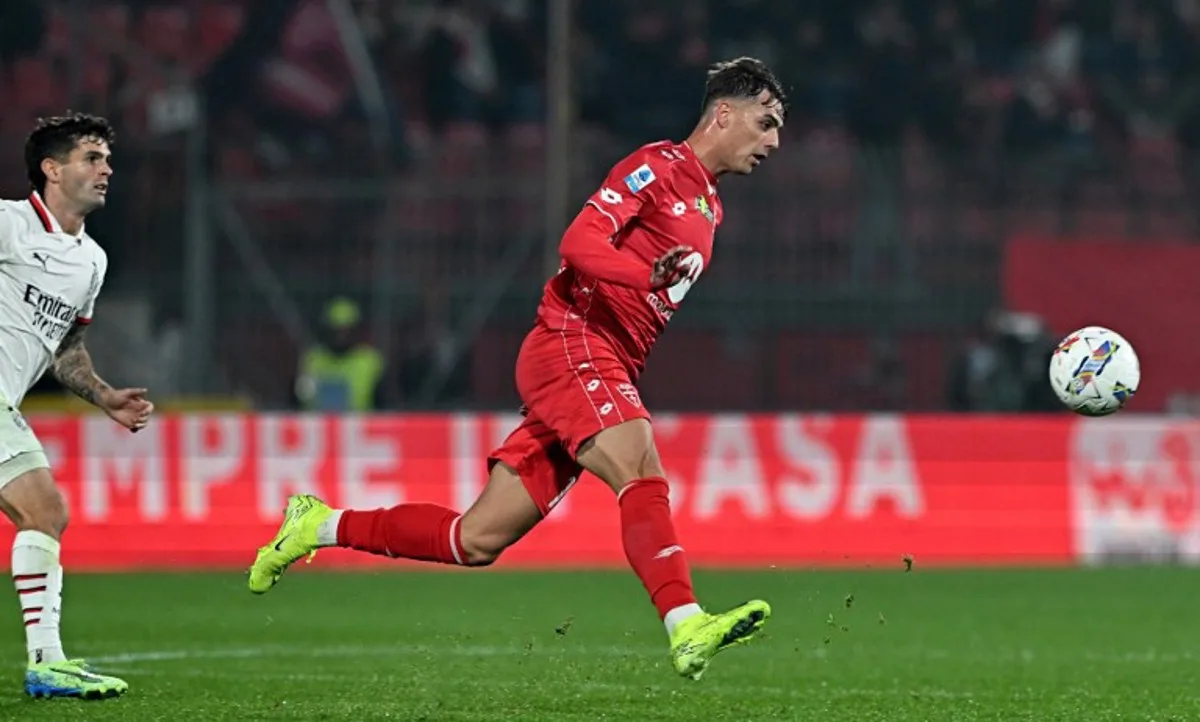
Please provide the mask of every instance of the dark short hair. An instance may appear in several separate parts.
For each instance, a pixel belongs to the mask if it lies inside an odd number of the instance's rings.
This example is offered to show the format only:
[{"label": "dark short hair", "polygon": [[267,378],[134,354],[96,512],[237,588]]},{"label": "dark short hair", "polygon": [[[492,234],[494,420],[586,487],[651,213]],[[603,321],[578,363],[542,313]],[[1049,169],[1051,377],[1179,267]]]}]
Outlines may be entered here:
[{"label": "dark short hair", "polygon": [[708,69],[702,111],[706,113],[717,100],[727,98],[748,99],[757,97],[763,90],[767,90],[773,98],[779,101],[785,115],[787,110],[787,97],[782,85],[771,69],[763,61],[750,57],[741,57],[716,63]]},{"label": "dark short hair", "polygon": [[68,111],[67,115],[39,119],[36,126],[27,139],[25,147],[25,160],[29,182],[38,193],[44,193],[46,177],[41,168],[42,161],[47,157],[64,161],[80,141],[92,139],[103,141],[111,146],[115,140],[115,131],[105,118],[82,113]]}]

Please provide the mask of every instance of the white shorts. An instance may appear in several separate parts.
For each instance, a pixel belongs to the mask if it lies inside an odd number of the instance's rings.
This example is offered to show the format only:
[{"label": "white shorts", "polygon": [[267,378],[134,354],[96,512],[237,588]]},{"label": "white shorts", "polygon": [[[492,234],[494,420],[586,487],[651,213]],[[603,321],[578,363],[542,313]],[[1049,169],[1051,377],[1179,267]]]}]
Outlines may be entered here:
[{"label": "white shorts", "polygon": [[21,475],[40,468],[49,468],[49,464],[42,445],[19,411],[0,395],[0,489]]}]

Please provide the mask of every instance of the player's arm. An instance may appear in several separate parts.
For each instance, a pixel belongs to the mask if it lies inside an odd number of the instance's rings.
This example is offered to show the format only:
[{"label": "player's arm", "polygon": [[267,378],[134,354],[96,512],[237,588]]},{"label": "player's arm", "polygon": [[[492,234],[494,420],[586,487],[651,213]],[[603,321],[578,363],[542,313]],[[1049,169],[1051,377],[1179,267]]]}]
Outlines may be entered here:
[{"label": "player's arm", "polygon": [[141,388],[129,388],[115,389],[96,374],[84,341],[87,323],[76,321],[57,351],[51,369],[54,376],[63,386],[90,403],[104,410],[109,417],[131,431],[136,432],[145,427],[154,408],[154,404],[144,398],[147,389]]},{"label": "player's arm", "polygon": [[86,302],[80,310],[75,322],[62,341],[56,352],[51,368],[52,373],[59,383],[81,398],[102,409],[110,418],[131,431],[136,432],[144,428],[154,410],[154,404],[145,398],[146,388],[114,388],[95,373],[91,357],[85,345],[86,329],[94,314],[96,300],[103,284],[108,260],[102,253],[98,258],[92,285]]},{"label": "player's arm", "polygon": [[560,256],[572,267],[600,280],[640,290],[660,290],[676,283],[682,276],[678,263],[694,250],[690,246],[676,246],[648,265],[635,256],[622,252],[612,245],[611,234],[604,236],[599,234],[598,224],[585,220],[586,208],[575,220],[564,235],[560,248]]},{"label": "player's arm", "polygon": [[651,153],[633,155],[615,166],[601,188],[590,198],[563,235],[559,251],[564,261],[574,269],[600,280],[640,290],[649,290],[668,285],[674,273],[674,265],[683,254],[676,249],[656,261],[651,262],[617,248],[613,242],[616,235],[644,212],[653,208],[670,166]]},{"label": "player's arm", "polygon": [[633,254],[623,253],[613,245],[614,232],[610,221],[589,204],[577,216],[562,237],[559,250],[563,260],[573,268],[602,281],[608,282],[641,290],[650,290],[651,268]]},{"label": "player's arm", "polygon": [[94,370],[92,360],[84,342],[87,325],[77,321],[64,338],[55,356],[51,369],[54,376],[63,386],[81,398],[97,406],[102,406],[100,398],[107,391],[112,391],[112,386],[99,377]]}]

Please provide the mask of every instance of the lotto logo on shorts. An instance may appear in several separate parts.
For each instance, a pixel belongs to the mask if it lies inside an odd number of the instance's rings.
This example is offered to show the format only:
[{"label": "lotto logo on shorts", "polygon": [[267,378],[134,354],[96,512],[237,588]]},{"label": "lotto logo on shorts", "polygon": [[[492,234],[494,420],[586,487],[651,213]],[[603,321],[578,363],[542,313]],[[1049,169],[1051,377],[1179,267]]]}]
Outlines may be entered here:
[{"label": "lotto logo on shorts", "polygon": [[617,386],[618,392],[631,404],[635,407],[640,408],[642,404],[638,391],[632,384],[626,383],[622,383]]},{"label": "lotto logo on shorts", "polygon": [[15,409],[10,409],[13,422],[18,428],[25,431],[29,431],[29,426],[20,412]]}]

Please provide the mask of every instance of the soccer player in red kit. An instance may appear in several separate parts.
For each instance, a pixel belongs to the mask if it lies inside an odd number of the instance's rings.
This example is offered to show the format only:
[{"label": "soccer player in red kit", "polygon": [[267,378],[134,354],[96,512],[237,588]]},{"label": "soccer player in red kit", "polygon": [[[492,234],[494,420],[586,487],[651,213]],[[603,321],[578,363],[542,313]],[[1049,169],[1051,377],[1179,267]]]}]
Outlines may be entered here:
[{"label": "soccer player in red kit", "polygon": [[612,487],[618,501],[624,550],[666,626],[675,670],[686,678],[699,679],[716,652],[748,640],[762,627],[772,611],[765,601],[751,601],[725,613],[707,613],[696,602],[684,549],[671,522],[667,481],[654,443],[649,416],[635,386],[652,346],[710,261],[715,231],[723,219],[717,179],[726,173],[749,174],[778,144],[787,103],[779,81],[761,60],[741,58],[713,65],[708,74],[701,119],[686,141],[650,143],[617,163],[563,235],[560,248],[563,264],[557,275],[547,283],[534,327],[523,343],[516,364],[516,384],[524,405],[524,420],[488,459],[490,478],[479,498],[464,514],[432,504],[402,504],[387,510],[335,510],[309,494],[290,498],[278,536],[259,550],[248,579],[251,592],[266,593],[292,563],[324,546],[339,546],[387,556],[470,566],[488,565],[548,514],[585,469]]}]

